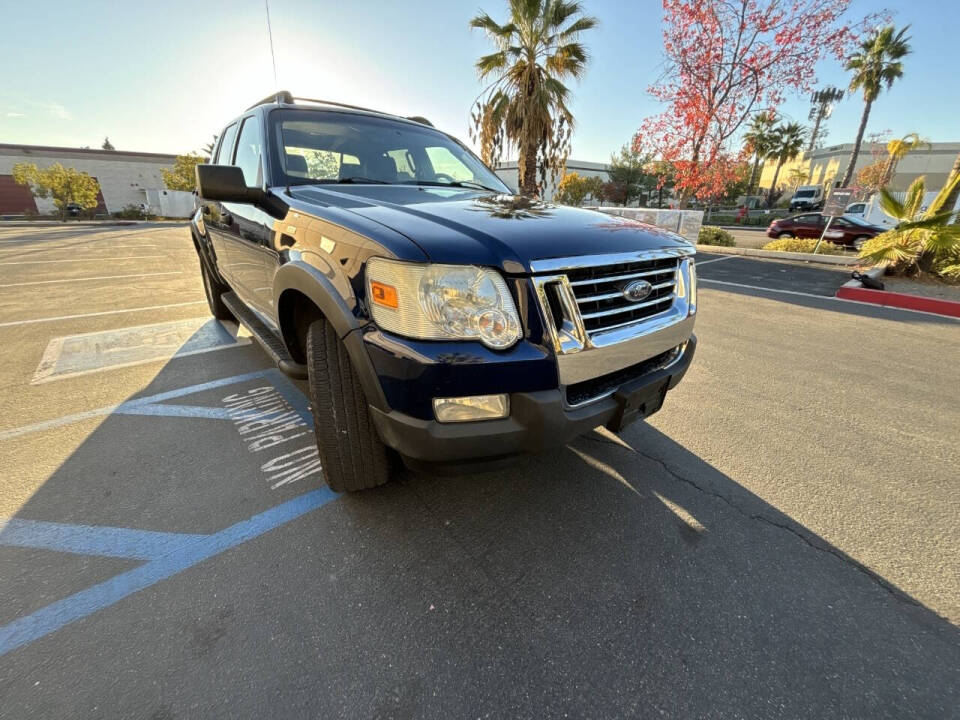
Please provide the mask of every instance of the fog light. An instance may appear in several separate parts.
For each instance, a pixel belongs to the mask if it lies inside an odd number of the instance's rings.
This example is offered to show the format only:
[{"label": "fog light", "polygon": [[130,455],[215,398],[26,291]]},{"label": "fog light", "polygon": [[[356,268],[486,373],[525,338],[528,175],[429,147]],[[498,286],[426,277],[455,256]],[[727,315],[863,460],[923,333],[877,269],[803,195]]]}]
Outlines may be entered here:
[{"label": "fog light", "polygon": [[434,398],[433,405],[436,420],[442,423],[465,422],[503,418],[509,416],[509,397],[506,393],[505,394],[487,395],[446,398]]}]

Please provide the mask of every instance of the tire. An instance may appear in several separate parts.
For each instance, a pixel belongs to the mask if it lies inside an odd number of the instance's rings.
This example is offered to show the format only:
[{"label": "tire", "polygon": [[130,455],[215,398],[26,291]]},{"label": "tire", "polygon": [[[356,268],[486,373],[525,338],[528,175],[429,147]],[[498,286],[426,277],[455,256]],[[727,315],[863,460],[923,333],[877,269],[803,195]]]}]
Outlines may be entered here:
[{"label": "tire", "polygon": [[854,239],[852,246],[853,250],[859,253],[862,247],[865,242],[872,238],[866,236],[862,236]]},{"label": "tire", "polygon": [[777,239],[788,239],[795,238],[794,234],[790,232],[782,232],[777,235]]},{"label": "tire", "polygon": [[210,273],[205,262],[201,258],[200,263],[205,294],[212,316],[219,320],[234,320],[234,317],[223,301],[221,297],[224,293],[230,291],[229,287],[213,278]]},{"label": "tire", "polygon": [[307,358],[309,389],[317,445],[322,468],[330,489],[339,492],[353,492],[377,487],[387,482],[392,475],[393,455],[380,439],[373,424],[366,399],[345,347],[330,324],[325,319],[318,319],[308,326],[305,345]]}]

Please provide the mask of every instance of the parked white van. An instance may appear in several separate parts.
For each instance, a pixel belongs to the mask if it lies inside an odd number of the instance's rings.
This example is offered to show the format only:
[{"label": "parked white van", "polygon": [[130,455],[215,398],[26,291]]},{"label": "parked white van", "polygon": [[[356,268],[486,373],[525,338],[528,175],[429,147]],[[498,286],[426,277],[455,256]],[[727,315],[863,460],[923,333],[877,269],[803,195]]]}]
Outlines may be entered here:
[{"label": "parked white van", "polygon": [[798,186],[790,202],[789,207],[790,212],[823,209],[824,193],[822,186],[812,186]]}]

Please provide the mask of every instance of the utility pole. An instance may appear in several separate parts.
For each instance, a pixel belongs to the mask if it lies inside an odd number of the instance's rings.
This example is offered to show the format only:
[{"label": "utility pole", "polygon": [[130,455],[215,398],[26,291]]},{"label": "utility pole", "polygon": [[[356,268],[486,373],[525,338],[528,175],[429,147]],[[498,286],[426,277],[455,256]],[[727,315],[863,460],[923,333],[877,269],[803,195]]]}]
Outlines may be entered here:
[{"label": "utility pole", "polygon": [[807,152],[808,156],[813,151],[822,121],[830,117],[834,103],[842,99],[845,91],[829,86],[821,90],[813,92],[811,96],[811,102],[812,106],[808,116],[814,123]]}]

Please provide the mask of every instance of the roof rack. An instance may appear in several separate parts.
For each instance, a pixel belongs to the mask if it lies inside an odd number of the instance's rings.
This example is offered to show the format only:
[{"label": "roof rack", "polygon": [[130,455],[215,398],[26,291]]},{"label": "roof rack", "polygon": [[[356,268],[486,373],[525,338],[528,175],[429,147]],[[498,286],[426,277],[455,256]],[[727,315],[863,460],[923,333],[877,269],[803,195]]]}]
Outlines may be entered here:
[{"label": "roof rack", "polygon": [[261,105],[275,103],[294,104],[294,99],[292,95],[289,91],[282,90],[274,93],[248,107],[247,110],[250,110]]},{"label": "roof rack", "polygon": [[[360,106],[333,101],[320,99],[297,97],[293,96],[289,91],[283,90],[272,94],[261,100],[248,108],[248,110],[252,109],[261,105],[277,103],[288,104],[296,104],[299,102],[311,103],[364,111],[394,117],[403,117],[394,114]],[[429,120],[421,116],[411,116],[411,117],[402,118],[415,122],[433,127]]]}]

